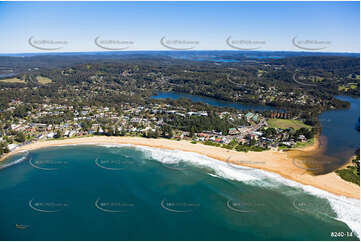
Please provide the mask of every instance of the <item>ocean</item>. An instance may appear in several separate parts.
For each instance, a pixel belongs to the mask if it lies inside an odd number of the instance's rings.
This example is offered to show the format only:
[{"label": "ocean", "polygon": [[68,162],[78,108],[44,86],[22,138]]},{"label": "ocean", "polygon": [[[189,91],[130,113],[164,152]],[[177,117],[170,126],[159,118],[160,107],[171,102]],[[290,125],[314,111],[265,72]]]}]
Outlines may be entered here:
[{"label": "ocean", "polygon": [[276,174],[254,169],[235,166],[193,153],[123,145],[76,145],[71,146],[50,147],[17,154],[6,159],[0,171],[0,240],[316,240],[358,240],[360,224],[360,204],[358,200],[338,196],[285,179]]}]

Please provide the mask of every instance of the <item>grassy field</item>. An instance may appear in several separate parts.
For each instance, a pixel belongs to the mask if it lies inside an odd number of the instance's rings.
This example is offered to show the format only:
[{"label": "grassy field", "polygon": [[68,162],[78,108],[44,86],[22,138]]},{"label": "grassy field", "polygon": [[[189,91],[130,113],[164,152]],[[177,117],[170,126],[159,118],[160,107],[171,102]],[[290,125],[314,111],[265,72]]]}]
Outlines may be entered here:
[{"label": "grassy field", "polygon": [[347,168],[345,169],[337,170],[336,172],[341,178],[345,180],[356,184],[360,186],[360,177],[357,173],[357,167],[355,166],[347,166]]},{"label": "grassy field", "polygon": [[297,120],[283,119],[269,119],[267,122],[270,127],[273,128],[282,128],[280,129],[292,128],[296,130],[297,130],[304,127],[304,128],[311,129],[312,127],[303,123],[303,122]]},{"label": "grassy field", "polygon": [[25,83],[25,81],[17,78],[10,78],[8,79],[1,79],[0,82],[11,83]]},{"label": "grassy field", "polygon": [[36,78],[39,83],[42,84],[48,84],[52,82],[52,80],[48,78],[40,76],[37,76]]}]

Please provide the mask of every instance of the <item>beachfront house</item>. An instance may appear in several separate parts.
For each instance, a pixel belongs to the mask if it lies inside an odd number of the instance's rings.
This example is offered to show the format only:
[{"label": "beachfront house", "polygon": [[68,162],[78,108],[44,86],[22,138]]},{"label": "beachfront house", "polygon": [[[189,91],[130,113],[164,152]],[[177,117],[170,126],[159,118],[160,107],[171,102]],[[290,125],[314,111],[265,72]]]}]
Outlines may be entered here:
[{"label": "beachfront house", "polygon": [[11,151],[15,150],[19,145],[15,144],[8,144],[8,149]]},{"label": "beachfront house", "polygon": [[306,142],[307,140],[305,136],[303,135],[299,135],[298,137],[298,141],[302,142]]},{"label": "beachfront house", "polygon": [[230,128],[228,133],[230,134],[228,135],[236,135],[240,133],[236,128]]}]

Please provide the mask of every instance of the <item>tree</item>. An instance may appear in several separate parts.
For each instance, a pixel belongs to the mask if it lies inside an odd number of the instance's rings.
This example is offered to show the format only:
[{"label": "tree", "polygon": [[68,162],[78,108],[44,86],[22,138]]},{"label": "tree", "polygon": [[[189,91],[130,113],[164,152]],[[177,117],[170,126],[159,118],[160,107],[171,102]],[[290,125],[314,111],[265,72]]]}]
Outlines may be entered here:
[{"label": "tree", "polygon": [[57,130],[55,137],[56,138],[60,138],[62,135],[61,131],[59,130]]},{"label": "tree", "polygon": [[[160,132],[157,128],[154,133],[154,138],[159,138],[160,136]],[[172,132],[171,131],[171,133],[172,133]]]},{"label": "tree", "polygon": [[15,141],[19,142],[20,143],[24,142],[26,139],[24,133],[20,132],[18,132],[15,137]]},{"label": "tree", "polygon": [[106,136],[112,136],[114,134],[114,130],[110,127],[107,129]]},{"label": "tree", "polygon": [[250,146],[252,146],[256,144],[256,139],[252,138],[251,138],[250,142]]},{"label": "tree", "polygon": [[84,120],[81,124],[82,129],[85,131],[89,131],[91,128],[91,124],[87,119],[85,122]]},{"label": "tree", "polygon": [[115,127],[114,135],[116,136],[120,136],[120,134],[119,127]]},{"label": "tree", "polygon": [[190,132],[190,137],[193,138],[195,134],[196,130],[195,132],[195,128],[196,127],[192,126]]},{"label": "tree", "polygon": [[120,136],[125,136],[126,132],[125,128],[123,126],[121,129]]},{"label": "tree", "polygon": [[[167,125],[163,125],[165,126],[162,126],[162,136],[166,138],[172,138],[173,136],[173,131],[171,127]],[[158,132],[158,137],[159,137],[159,133]],[[157,133],[158,131],[158,130],[156,131]]]},{"label": "tree", "polygon": [[264,136],[268,138],[271,138],[272,137],[277,133],[275,129],[273,128],[266,128],[268,129],[264,130]]},{"label": "tree", "polygon": [[6,142],[1,142],[0,145],[0,155],[5,154],[3,153],[8,153],[9,151],[8,146]]}]

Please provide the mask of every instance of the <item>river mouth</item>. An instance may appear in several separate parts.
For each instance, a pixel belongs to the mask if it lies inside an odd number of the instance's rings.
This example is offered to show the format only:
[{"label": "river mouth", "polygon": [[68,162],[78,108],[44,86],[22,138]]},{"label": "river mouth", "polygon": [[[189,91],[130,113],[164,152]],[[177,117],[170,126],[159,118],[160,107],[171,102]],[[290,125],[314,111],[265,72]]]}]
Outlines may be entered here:
[{"label": "river mouth", "polygon": [[287,155],[291,158],[294,166],[302,170],[304,170],[314,175],[321,175],[329,173],[334,171],[338,169],[348,163],[353,156],[355,151],[354,149],[346,149],[341,152],[337,152],[330,155],[326,152],[328,146],[327,143],[327,139],[325,136],[321,136],[313,147],[309,150],[305,149],[306,150],[291,150],[287,151]]},{"label": "river mouth", "polygon": [[[298,168],[314,175],[320,175],[329,173],[334,171],[345,165],[355,153],[356,149],[359,148],[359,133],[356,127],[360,113],[360,102],[359,98],[354,98],[343,96],[337,96],[338,99],[349,102],[351,104],[349,109],[345,110],[334,110],[326,111],[318,116],[322,129],[318,142],[318,146],[310,150],[308,147],[302,150],[295,149],[287,151],[287,155],[294,159],[293,165]],[[168,92],[160,92],[155,96],[150,97],[156,99],[162,99],[169,98],[175,100],[181,98],[185,98],[189,99],[193,102],[201,102],[212,106],[223,107],[231,107],[240,110],[252,110],[254,111],[279,110],[273,107],[256,105],[243,105],[200,96],[182,93]]]}]

